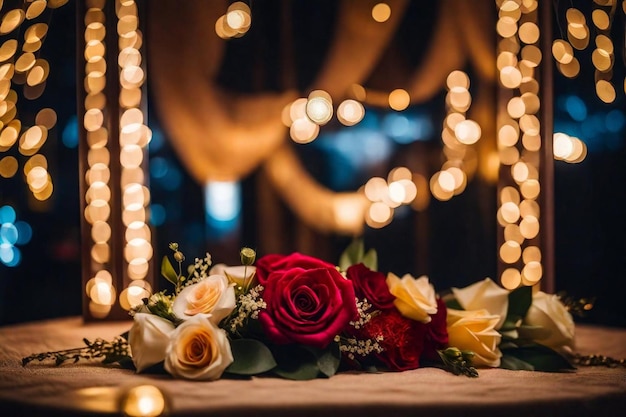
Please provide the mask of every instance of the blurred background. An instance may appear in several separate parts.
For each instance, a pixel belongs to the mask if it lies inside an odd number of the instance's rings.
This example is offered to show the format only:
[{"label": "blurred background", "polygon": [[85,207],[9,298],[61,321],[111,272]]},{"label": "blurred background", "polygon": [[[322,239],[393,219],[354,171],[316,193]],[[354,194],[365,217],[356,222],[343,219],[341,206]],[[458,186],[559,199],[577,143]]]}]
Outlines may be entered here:
[{"label": "blurred background", "polygon": [[[380,271],[428,275],[437,289],[465,285],[485,277],[498,278],[497,180],[476,168],[459,195],[440,199],[430,191],[429,180],[443,164],[442,126],[446,118],[446,88],[444,84],[433,93],[399,111],[377,103],[365,104],[365,115],[357,125],[348,127],[334,119],[321,128],[316,139],[304,145],[290,140],[287,127],[283,139],[309,174],[323,188],[338,193],[357,191],[372,177],[386,178],[395,167],[408,167],[418,175],[416,200],[393,211],[393,220],[367,224],[361,232],[366,246],[378,249]],[[304,221],[270,184],[267,167],[260,164],[242,170],[239,180],[202,183],[181,149],[181,133],[169,110],[176,105],[176,96],[169,101],[167,84],[178,90],[190,73],[199,76],[192,61],[217,60],[206,39],[216,36],[213,12],[224,13],[230,2],[176,2],[161,0],[160,6],[143,8],[146,18],[147,107],[152,138],[149,145],[150,220],[156,261],[168,253],[167,244],[176,240],[190,260],[209,251],[217,262],[236,263],[240,246],[255,247],[260,254],[299,251],[335,262],[354,234],[321,229]],[[597,71],[593,64],[593,47],[575,51],[581,66],[576,78],[565,77],[552,56],[543,57],[554,69],[553,98],[554,131],[581,139],[587,152],[578,163],[554,160],[555,289],[577,297],[597,297],[595,308],[579,321],[626,327],[622,302],[626,287],[626,147],[624,14],[622,2],[554,2],[551,39],[567,39],[567,11],[573,4],[584,13],[593,31],[592,9],[601,7],[614,13],[609,31],[616,42],[611,74],[617,94],[608,104],[596,91]],[[44,12],[39,19],[49,25],[38,53],[50,63],[45,91],[31,100],[21,85],[14,86],[21,120],[32,120],[44,108],[55,109],[57,120],[41,150],[46,157],[54,189],[47,199],[34,198],[21,170],[28,158],[14,147],[0,150],[0,325],[82,313],[80,206],[77,101],[78,76],[76,3],[72,1]],[[323,63],[337,34],[343,3],[329,0],[318,1],[256,0],[251,6],[252,24],[243,36],[224,41],[213,81],[223,96],[261,95],[306,97],[323,73]],[[396,22],[375,65],[365,69],[365,85],[375,91],[389,91],[424,67],[442,14],[449,14],[463,24],[463,1],[389,2]],[[471,96],[496,103],[497,95],[477,60],[460,59],[458,68],[469,75]],[[480,28],[496,54],[498,11],[493,0],[480,0],[492,25]],[[2,33],[0,42],[24,37],[24,30]],[[481,142],[495,144],[495,133],[484,127]],[[12,175],[6,167],[11,156],[21,167]],[[2,15],[24,3],[4,1]],[[227,160],[233,168],[241,163],[236,160]],[[184,55],[192,46],[196,56]],[[480,162],[481,144],[474,158]],[[195,143],[204,140],[200,131]]]}]

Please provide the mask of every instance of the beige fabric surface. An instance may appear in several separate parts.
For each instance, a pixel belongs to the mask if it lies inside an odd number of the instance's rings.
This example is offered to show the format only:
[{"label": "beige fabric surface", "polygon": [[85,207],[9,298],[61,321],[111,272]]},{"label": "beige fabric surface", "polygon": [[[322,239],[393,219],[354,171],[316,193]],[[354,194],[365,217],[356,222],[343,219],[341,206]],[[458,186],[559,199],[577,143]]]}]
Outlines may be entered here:
[{"label": "beige fabric surface", "polygon": [[[0,416],[41,415],[116,415],[120,396],[130,387],[142,384],[156,385],[165,393],[170,402],[169,415],[244,416],[449,416],[576,416],[621,415],[626,409],[626,368],[583,367],[572,373],[548,373],[483,369],[477,379],[455,376],[435,368],[424,368],[408,372],[371,374],[343,373],[330,378],[310,381],[292,381],[266,377],[243,380],[225,379],[213,382],[195,382],[174,380],[164,375],[138,375],[128,370],[94,364],[64,365],[60,367],[35,363],[22,368],[21,358],[32,353],[82,346],[82,337],[108,339],[127,330],[131,322],[83,324],[81,318],[67,318],[12,326],[0,327]],[[626,357],[626,330],[585,326],[577,326],[577,345],[580,353],[599,353],[621,358]]]}]

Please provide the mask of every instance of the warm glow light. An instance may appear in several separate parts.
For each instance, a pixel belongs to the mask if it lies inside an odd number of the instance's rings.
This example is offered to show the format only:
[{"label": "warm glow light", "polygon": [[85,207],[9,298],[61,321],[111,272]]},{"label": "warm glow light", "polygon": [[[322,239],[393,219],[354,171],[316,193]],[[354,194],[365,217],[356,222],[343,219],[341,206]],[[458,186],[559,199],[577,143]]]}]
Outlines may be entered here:
[{"label": "warm glow light", "polygon": [[360,122],[363,118],[365,114],[365,110],[362,104],[355,100],[349,99],[343,101],[339,106],[337,110],[337,117],[340,122],[346,126],[352,126]]},{"label": "warm glow light", "polygon": [[332,99],[328,93],[322,90],[315,90],[310,93],[305,108],[307,117],[313,122],[319,125],[323,125],[327,123],[331,120],[333,113]]},{"label": "warm glow light", "polygon": [[510,117],[515,118],[513,119],[518,119],[524,115],[526,110],[525,105],[521,97],[512,97],[507,104],[507,111]]},{"label": "warm glow light", "polygon": [[520,190],[525,199],[536,199],[540,192],[540,184],[538,180],[534,179],[529,179],[525,181],[520,185]]},{"label": "warm glow light", "polygon": [[536,237],[539,233],[540,225],[538,219],[532,216],[526,216],[521,220],[520,225],[520,231],[523,237],[527,239],[532,239]]},{"label": "warm glow light", "polygon": [[131,388],[122,400],[122,410],[125,416],[132,417],[154,417],[162,415],[166,408],[166,404],[164,395],[157,387],[150,385],[142,385]]},{"label": "warm glow light", "polygon": [[499,210],[501,214],[503,219],[508,223],[515,223],[519,220],[520,214],[519,206],[513,202],[507,202],[502,204]]},{"label": "warm glow light", "polygon": [[479,125],[475,121],[467,119],[460,122],[456,125],[454,129],[455,135],[458,141],[464,144],[469,145],[476,143],[480,139],[481,135],[481,129]]},{"label": "warm glow light", "polygon": [[521,282],[521,274],[517,269],[513,268],[509,268],[504,270],[501,276],[500,281],[504,288],[509,289],[507,290],[512,290],[520,286]]},{"label": "warm glow light", "polygon": [[525,181],[528,179],[529,173],[529,169],[526,163],[520,161],[514,164],[511,169],[512,176],[515,181],[520,183]]},{"label": "warm glow light", "polygon": [[521,256],[521,248],[519,243],[515,241],[506,241],[500,248],[499,252],[500,258],[503,262],[510,264],[517,262]]},{"label": "warm glow light", "polygon": [[520,86],[522,79],[522,75],[520,71],[516,67],[512,66],[504,66],[500,71],[500,80],[503,86],[510,89],[516,88]]},{"label": "warm glow light", "polygon": [[314,140],[317,136],[319,132],[319,125],[313,122],[307,117],[303,117],[298,119],[294,120],[290,128],[290,136],[294,142],[302,144],[308,143]]},{"label": "warm glow light", "polygon": [[450,73],[447,78],[446,81],[447,88],[450,90],[454,89],[455,87],[459,87],[465,89],[465,90],[469,89],[470,84],[470,80],[468,76],[465,72],[459,70],[455,70]]},{"label": "warm glow light", "polygon": [[555,159],[564,159],[568,157],[573,151],[573,144],[571,138],[567,135],[563,133],[557,132],[553,134],[553,151]]},{"label": "warm glow light", "polygon": [[526,264],[522,270],[522,279],[527,282],[531,285],[538,282],[542,277],[543,271],[541,263],[536,261],[531,261]]},{"label": "warm glow light", "polygon": [[385,223],[389,221],[393,213],[392,209],[384,203],[380,202],[373,202],[369,209],[369,216],[374,222],[379,223]]},{"label": "warm glow light", "polygon": [[540,262],[542,258],[540,249],[536,246],[528,246],[523,250],[522,257],[524,263],[527,264],[531,262]]},{"label": "warm glow light", "polygon": [[400,111],[405,110],[409,106],[410,102],[410,98],[409,94],[406,90],[402,89],[394,89],[389,95],[388,101],[390,106],[393,110]]},{"label": "warm glow light", "polygon": [[385,3],[377,3],[372,9],[372,16],[374,20],[381,23],[386,21],[390,18],[391,14],[391,9],[389,5]]},{"label": "warm glow light", "polygon": [[372,202],[382,201],[384,197],[387,192],[387,182],[383,178],[377,177],[372,177],[366,182],[364,189],[365,196]]},{"label": "warm glow light", "polygon": [[451,192],[455,190],[455,178],[450,172],[446,171],[440,171],[438,177],[437,181],[439,185],[444,192]]}]

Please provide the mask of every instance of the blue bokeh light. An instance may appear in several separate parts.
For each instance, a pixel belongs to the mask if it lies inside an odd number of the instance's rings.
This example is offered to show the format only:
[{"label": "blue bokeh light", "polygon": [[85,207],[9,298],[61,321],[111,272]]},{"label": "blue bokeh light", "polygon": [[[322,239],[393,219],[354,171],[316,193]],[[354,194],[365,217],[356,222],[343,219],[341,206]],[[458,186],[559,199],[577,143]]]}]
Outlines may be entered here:
[{"label": "blue bokeh light", "polygon": [[167,217],[166,211],[163,205],[159,204],[152,204],[150,207],[150,223],[155,226],[160,226],[164,224]]},{"label": "blue bokeh light", "polygon": [[623,112],[618,109],[614,109],[606,114],[605,121],[606,129],[610,132],[616,133],[621,131],[624,127],[626,123],[626,119]]},{"label": "blue bokeh light", "polygon": [[170,163],[165,158],[161,157],[155,157],[150,159],[150,173],[152,178],[159,179],[164,178],[168,174],[169,168]]},{"label": "blue bokeh light", "polygon": [[62,138],[62,143],[68,148],[72,149],[77,148],[79,140],[78,137],[78,123],[77,118],[74,114],[73,116],[71,116],[63,129],[61,136]]},{"label": "blue bokeh light", "polygon": [[587,107],[583,100],[579,97],[575,95],[569,95],[565,100],[565,108],[567,112],[572,119],[576,121],[582,121],[586,119],[588,114]]},{"label": "blue bokeh light", "polygon": [[18,233],[17,244],[22,245],[29,243],[32,237],[32,232],[33,234],[32,228],[29,224],[23,221],[17,221],[15,224]]},{"label": "blue bokeh light", "polygon": [[12,206],[6,205],[1,207],[0,208],[0,224],[7,223],[14,223],[16,219],[16,213]]},{"label": "blue bokeh light", "polygon": [[3,223],[0,227],[0,243],[6,243],[11,245],[15,245],[18,240],[18,231],[14,224],[10,223]]}]

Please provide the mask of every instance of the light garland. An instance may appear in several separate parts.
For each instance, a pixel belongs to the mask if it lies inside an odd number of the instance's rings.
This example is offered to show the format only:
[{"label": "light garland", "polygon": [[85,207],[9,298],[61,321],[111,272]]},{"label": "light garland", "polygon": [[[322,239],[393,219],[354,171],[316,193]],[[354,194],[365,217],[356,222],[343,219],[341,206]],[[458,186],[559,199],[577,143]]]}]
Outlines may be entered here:
[{"label": "light garland", "polygon": [[499,6],[499,18],[496,28],[499,36],[497,61],[500,85],[499,100],[500,108],[497,120],[497,144],[500,162],[500,175],[497,218],[499,226],[499,259],[505,265],[500,274],[500,282],[506,289],[514,289],[521,285],[535,285],[542,277],[541,250],[538,245],[540,208],[537,200],[540,193],[539,170],[539,152],[541,148],[540,123],[536,115],[539,110],[539,84],[535,76],[535,68],[541,63],[541,52],[536,45],[540,36],[537,21],[537,1],[518,2],[506,0],[497,2]]},{"label": "light garland", "polygon": [[145,174],[147,159],[146,147],[151,138],[151,131],[145,124],[141,86],[145,80],[141,51],[142,42],[137,5],[134,0],[115,0],[114,4],[117,30],[117,70],[107,77],[108,71],[112,71],[110,58],[114,49],[105,41],[116,38],[106,30],[112,26],[106,17],[112,17],[105,0],[93,0],[87,3],[84,19],[85,92],[83,125],[86,149],[85,200],[83,229],[88,230],[91,244],[91,249],[83,267],[83,280],[87,297],[85,310],[86,318],[118,317],[121,310],[129,310],[152,292],[150,274],[152,255],[151,232],[148,223],[150,195]]}]

